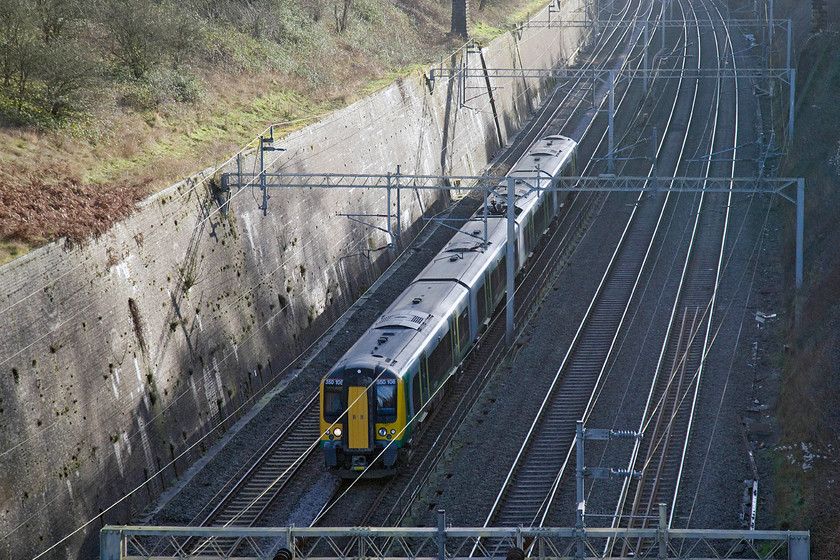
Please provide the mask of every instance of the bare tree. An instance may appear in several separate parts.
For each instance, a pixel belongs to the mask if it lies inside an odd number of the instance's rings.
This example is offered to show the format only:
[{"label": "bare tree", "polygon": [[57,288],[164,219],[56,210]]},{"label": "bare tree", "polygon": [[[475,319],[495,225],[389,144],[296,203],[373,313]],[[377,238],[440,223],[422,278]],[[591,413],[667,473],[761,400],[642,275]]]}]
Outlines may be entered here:
[{"label": "bare tree", "polygon": [[100,77],[100,68],[89,51],[71,39],[52,40],[43,51],[44,55],[38,68],[37,77],[42,82],[42,91],[39,95],[46,110],[55,118],[61,117],[77,109],[80,102],[82,93]]},{"label": "bare tree", "polygon": [[76,0],[34,0],[33,4],[36,19],[41,32],[43,43],[48,44],[54,41],[63,35],[68,25],[71,22],[81,17],[81,10]]},{"label": "bare tree", "polygon": [[318,22],[322,16],[324,0],[313,0],[310,4],[309,8],[311,17],[314,22]]},{"label": "bare tree", "polygon": [[464,37],[468,37],[469,31],[469,0],[452,0],[451,25],[451,33]]},{"label": "bare tree", "polygon": [[153,0],[104,0],[103,23],[110,33],[110,41],[108,45],[114,57],[126,67],[134,78],[140,79],[155,65],[161,60],[166,39],[160,8]]},{"label": "bare tree", "polygon": [[6,0],[0,4],[0,60],[0,70],[2,74],[2,87],[14,101],[18,114],[22,112],[24,103],[27,99],[32,77],[41,60],[41,55],[34,25],[34,19],[31,7],[25,0]]},{"label": "bare tree", "polygon": [[811,22],[812,32],[819,32],[825,29],[827,20],[827,13],[824,0],[811,0],[812,12],[812,18]]},{"label": "bare tree", "polygon": [[334,13],[336,24],[336,28],[339,33],[342,33],[346,30],[349,11],[353,0],[343,0],[343,8],[340,18],[339,15],[339,10],[338,5],[334,5]]}]

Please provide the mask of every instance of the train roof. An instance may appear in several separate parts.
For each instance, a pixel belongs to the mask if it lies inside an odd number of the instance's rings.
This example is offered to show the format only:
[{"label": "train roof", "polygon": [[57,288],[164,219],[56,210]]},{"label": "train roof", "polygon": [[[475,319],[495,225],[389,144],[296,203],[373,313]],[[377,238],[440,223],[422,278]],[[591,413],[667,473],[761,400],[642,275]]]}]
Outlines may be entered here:
[{"label": "train roof", "polygon": [[459,281],[469,286],[473,286],[490,262],[496,258],[496,254],[505,249],[507,223],[504,217],[490,215],[487,219],[487,243],[484,242],[485,231],[483,221],[470,221],[456,233],[450,241],[432,260],[418,276],[416,280],[450,279]]},{"label": "train roof", "polygon": [[426,341],[448,327],[447,319],[452,310],[468,297],[468,289],[452,281],[414,281],[359,339],[329,373],[339,373],[348,367],[366,367],[383,366],[400,376],[405,373],[405,366],[410,363],[425,346]]},{"label": "train roof", "polygon": [[[507,176],[514,179],[515,208],[517,215],[530,209],[539,197],[536,188],[549,186],[548,180],[560,173],[574,157],[577,145],[575,141],[567,137],[559,135],[555,135],[542,138],[533,145],[526,154],[520,157]],[[495,194],[490,202],[500,213],[504,212],[507,204],[508,180],[502,180],[494,190]],[[540,181],[541,176],[547,179],[545,183]]]},{"label": "train roof", "polygon": [[[507,183],[503,182],[494,189],[495,194],[490,201],[491,205],[487,219],[486,244],[485,238],[483,207],[474,213],[471,220],[460,229],[443,249],[421,273],[417,279],[454,279],[472,287],[484,270],[497,258],[497,253],[504,249],[507,237],[506,209]],[[529,210],[536,203],[540,195],[531,180],[536,175],[543,176],[548,180],[565,167],[574,154],[577,145],[575,141],[565,136],[555,135],[541,138],[514,166],[509,175],[514,178],[515,212],[517,216]]]},{"label": "train roof", "polygon": [[[505,212],[507,185],[506,180],[494,189],[495,194],[490,197],[493,206],[486,219],[486,243],[484,209],[479,209],[473,216],[453,237],[440,253],[429,263],[415,280],[345,354],[327,375],[340,374],[346,367],[386,367],[398,375],[404,374],[406,365],[412,363],[429,339],[448,328],[446,321],[454,309],[466,304],[469,293],[466,286],[475,286],[488,266],[500,258],[506,246],[507,228]],[[564,136],[555,135],[542,138],[515,164],[510,174],[515,179],[516,215],[528,215],[541,194],[529,182],[538,173],[547,179],[561,172],[574,156],[576,142]]]},{"label": "train roof", "polygon": [[545,157],[560,157],[572,153],[576,150],[577,143],[570,138],[560,135],[553,135],[542,138],[533,144],[526,154],[517,162],[514,167],[527,166],[535,160]]}]

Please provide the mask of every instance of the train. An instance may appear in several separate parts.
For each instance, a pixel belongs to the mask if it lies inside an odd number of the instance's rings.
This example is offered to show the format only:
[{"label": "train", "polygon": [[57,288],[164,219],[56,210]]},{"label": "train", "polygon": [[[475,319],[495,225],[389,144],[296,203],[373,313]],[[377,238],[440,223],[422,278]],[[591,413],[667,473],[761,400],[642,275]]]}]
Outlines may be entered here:
[{"label": "train", "polygon": [[[413,435],[442,396],[446,380],[455,373],[491,316],[505,297],[507,246],[507,179],[495,188],[487,203],[486,232],[484,207],[475,213],[402,293],[326,374],[320,383],[320,443],[326,467],[343,476],[386,476],[395,473],[410,448]],[[574,176],[577,143],[566,136],[553,135],[539,139],[514,165],[507,176],[515,179],[515,224],[514,267],[517,272],[524,267],[530,254],[570,196],[560,192],[532,189],[524,178]]]}]

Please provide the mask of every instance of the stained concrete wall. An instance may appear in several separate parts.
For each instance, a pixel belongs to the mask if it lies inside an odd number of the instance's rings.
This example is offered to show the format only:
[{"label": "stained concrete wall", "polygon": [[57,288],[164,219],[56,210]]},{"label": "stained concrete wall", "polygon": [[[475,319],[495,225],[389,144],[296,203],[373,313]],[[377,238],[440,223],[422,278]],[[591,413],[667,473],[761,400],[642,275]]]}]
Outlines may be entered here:
[{"label": "stained concrete wall", "polygon": [[[257,192],[245,189],[232,196],[230,213],[223,217],[204,173],[147,199],[133,216],[84,246],[54,243],[0,268],[0,558],[30,558],[61,540],[79,526],[83,528],[43,557],[48,558],[95,557],[102,524],[126,523],[156,497],[229,425],[237,420],[262,393],[284,379],[288,363],[353,302],[395,256],[395,250],[371,251],[389,242],[383,233],[335,216],[339,213],[385,213],[384,191],[346,190],[273,190],[266,217],[257,207]],[[545,83],[509,78],[492,82],[495,120],[485,80],[469,85],[466,107],[460,104],[457,82],[439,81],[430,95],[424,73],[416,72],[391,86],[283,139],[275,168],[279,171],[377,173],[397,170],[420,174],[477,174],[523,122],[545,93]],[[518,37],[506,36],[494,41],[483,54],[488,67],[549,67],[572,56],[581,30],[527,29]],[[401,244],[408,243],[422,213],[443,202],[441,193],[401,191]],[[566,19],[580,18],[577,4],[564,6]],[[253,154],[241,160],[247,171],[255,169]],[[469,65],[480,68],[480,59],[471,55]]]}]

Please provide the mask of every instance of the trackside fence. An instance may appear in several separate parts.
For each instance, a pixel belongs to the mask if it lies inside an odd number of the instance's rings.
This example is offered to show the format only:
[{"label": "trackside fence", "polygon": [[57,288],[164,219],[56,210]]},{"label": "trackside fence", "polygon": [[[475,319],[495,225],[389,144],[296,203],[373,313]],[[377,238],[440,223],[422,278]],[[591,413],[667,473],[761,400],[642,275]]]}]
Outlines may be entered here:
[{"label": "trackside fence", "polygon": [[[141,560],[198,559],[243,560],[247,559],[318,560],[448,560],[502,558],[514,547],[523,549],[531,560],[592,559],[618,558],[623,545],[627,545],[628,559],[767,559],[810,560],[810,535],[808,531],[770,531],[643,528],[508,528],[456,528],[440,523],[437,528],[331,528],[293,527],[275,528],[106,526],[100,532],[101,560]],[[237,539],[238,546],[231,551],[229,544],[232,538]]]}]

